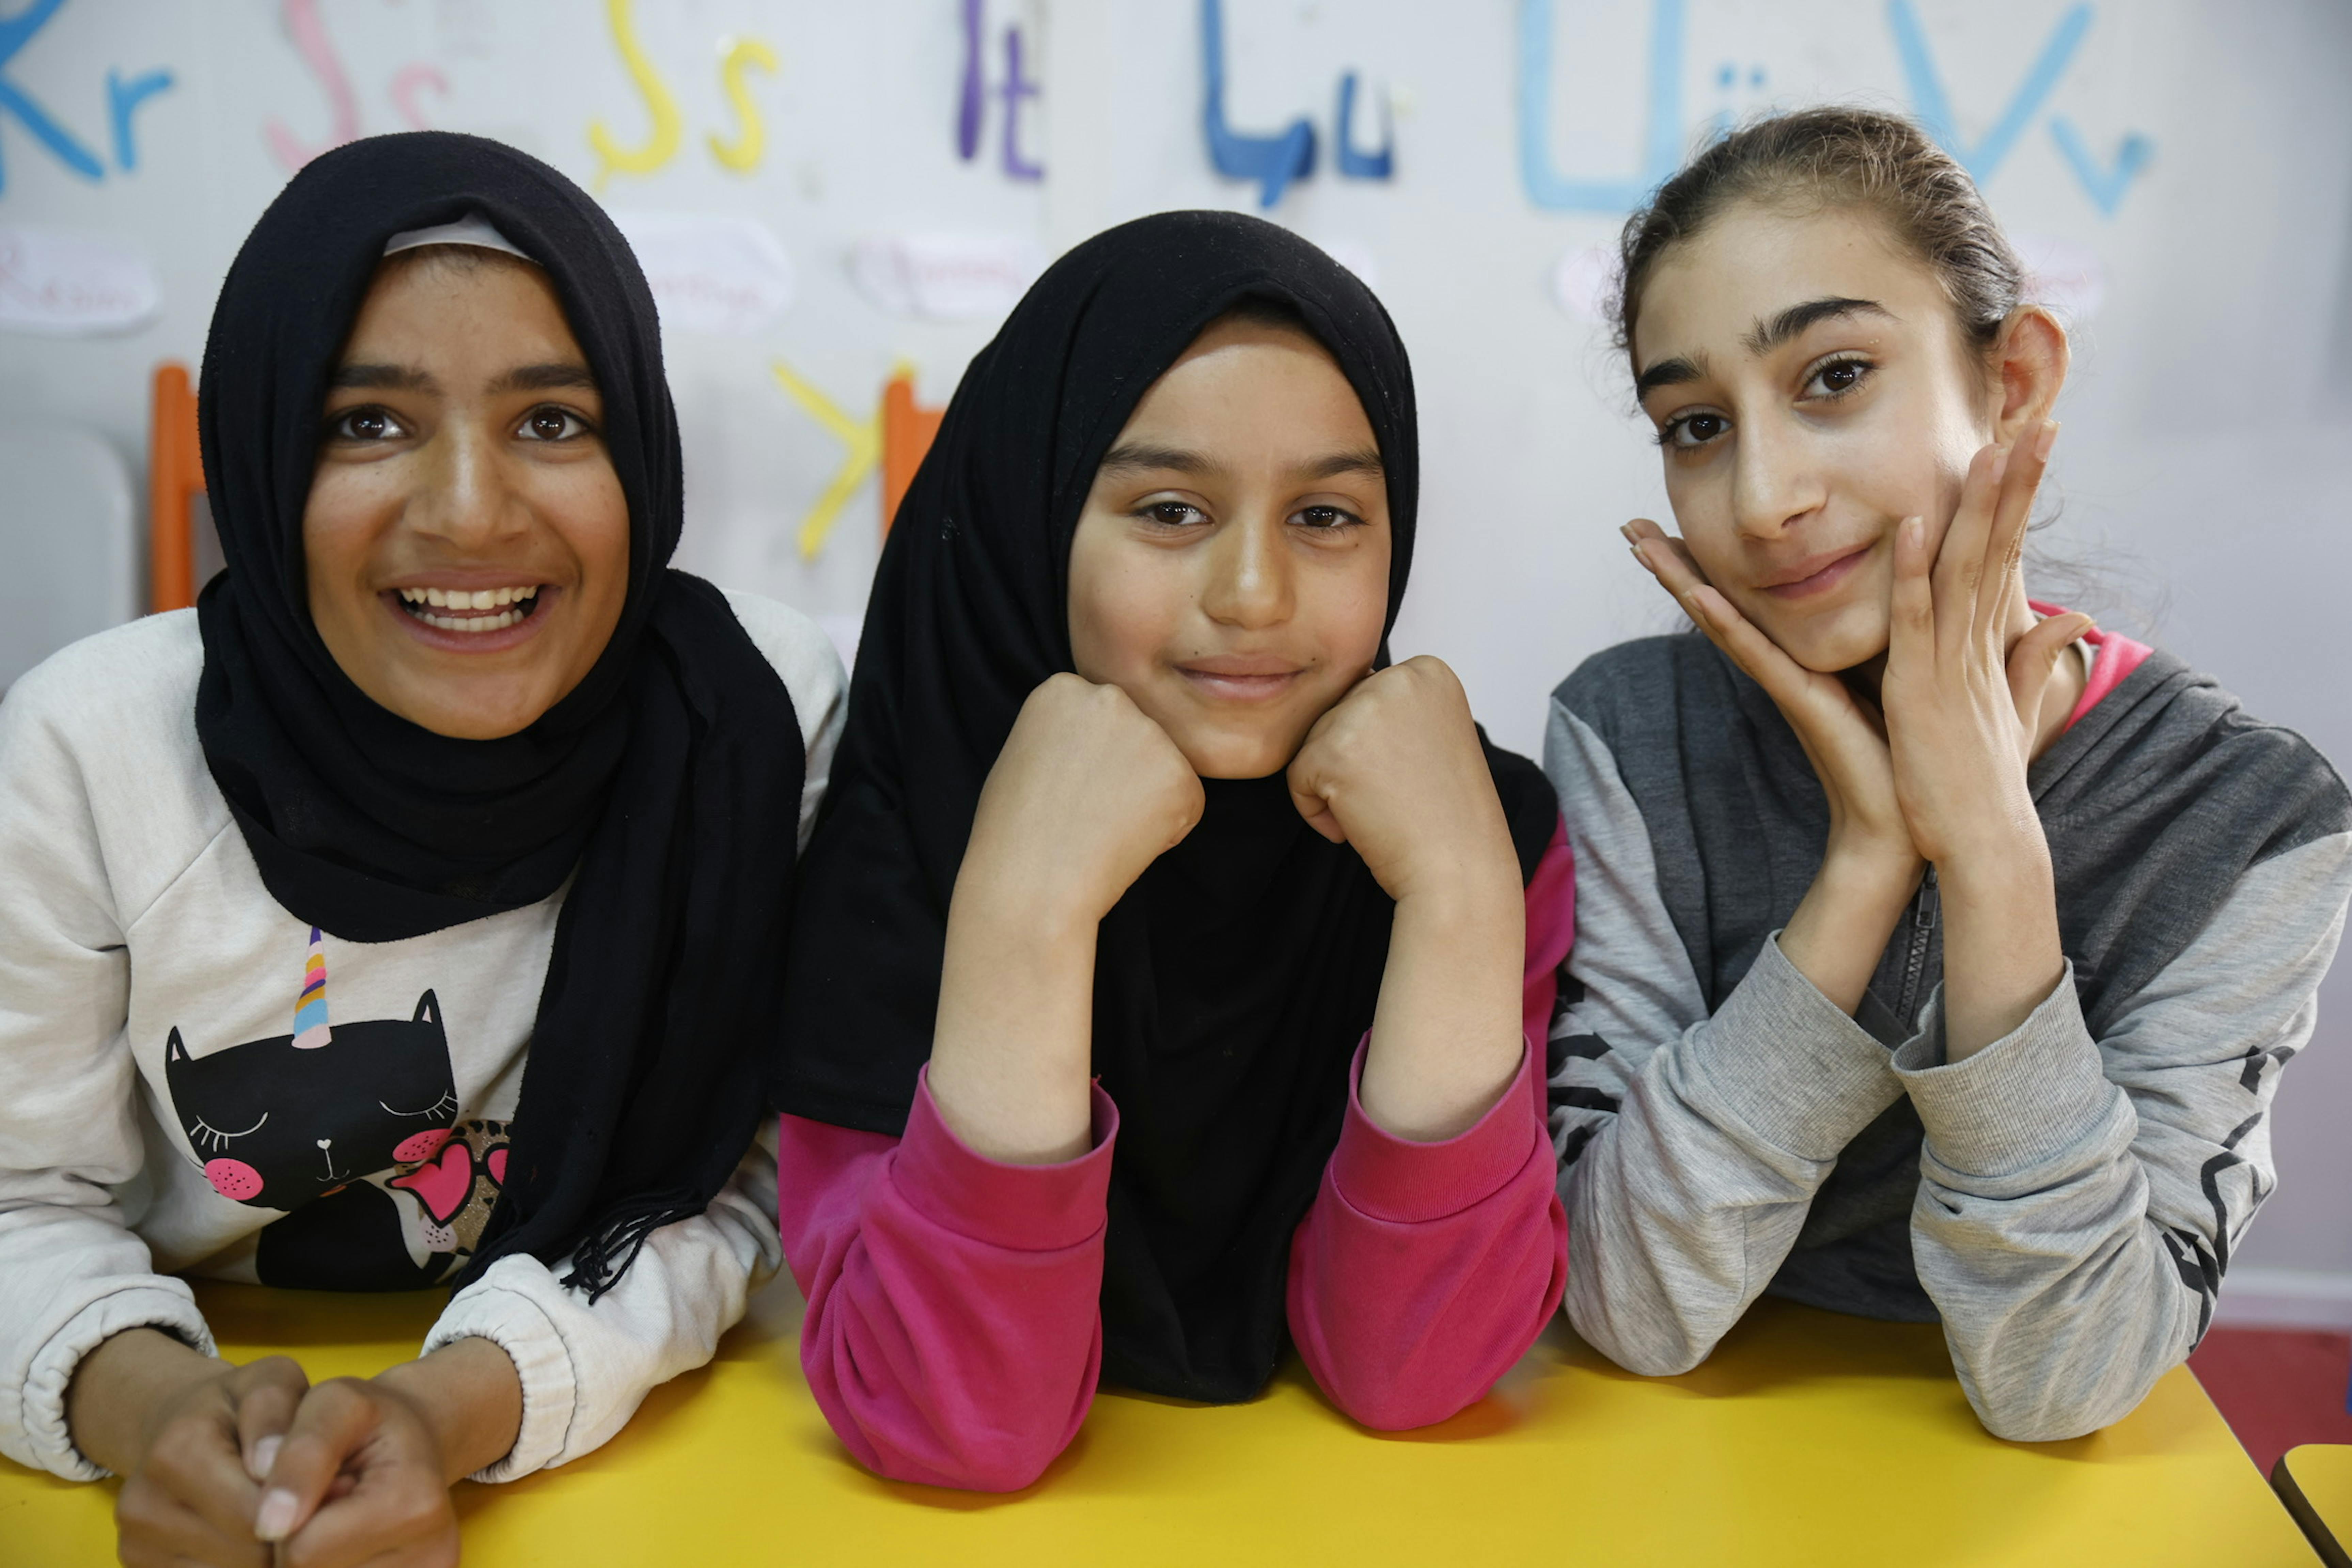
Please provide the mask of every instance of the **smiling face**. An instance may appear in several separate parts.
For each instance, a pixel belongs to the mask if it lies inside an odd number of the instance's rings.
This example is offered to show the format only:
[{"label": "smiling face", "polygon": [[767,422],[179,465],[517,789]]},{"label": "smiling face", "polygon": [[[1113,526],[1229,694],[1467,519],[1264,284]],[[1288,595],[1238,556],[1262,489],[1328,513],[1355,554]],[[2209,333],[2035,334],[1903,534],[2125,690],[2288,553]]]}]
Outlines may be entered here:
[{"label": "smiling face", "polygon": [[439,735],[491,738],[524,729],[581,682],[611,638],[625,599],[630,543],[627,504],[602,439],[602,402],[591,371],[542,270],[496,253],[426,249],[386,262],[363,302],[331,382],[303,530],[310,612],[327,648],[357,686],[379,705]]},{"label": "smiling face", "polygon": [[[1875,216],[1844,206],[1795,212],[1748,203],[1733,206],[1662,257],[1642,291],[1632,347],[1642,406],[1659,432],[1668,494],[1683,539],[1703,572],[1749,621],[1808,669],[1846,671],[1883,654],[1888,644],[1895,529],[1906,516],[1925,517],[1934,542],[1954,510],[1972,455],[2011,420],[2001,344],[1989,355],[1966,341],[1950,301],[1929,266],[1903,250]],[[2057,331],[2044,314],[2032,312],[2036,335]],[[2063,378],[2063,333],[2057,336],[2056,376]]]},{"label": "smiling face", "polygon": [[1070,549],[1068,620],[1076,673],[1093,682],[1116,685],[1163,728],[1202,777],[1263,778],[1286,767],[1314,722],[1370,671],[1386,622],[1391,545],[1385,476],[1375,437],[1356,394],[1329,354],[1303,330],[1234,317],[1211,326],[1148,391],[1098,469]]}]

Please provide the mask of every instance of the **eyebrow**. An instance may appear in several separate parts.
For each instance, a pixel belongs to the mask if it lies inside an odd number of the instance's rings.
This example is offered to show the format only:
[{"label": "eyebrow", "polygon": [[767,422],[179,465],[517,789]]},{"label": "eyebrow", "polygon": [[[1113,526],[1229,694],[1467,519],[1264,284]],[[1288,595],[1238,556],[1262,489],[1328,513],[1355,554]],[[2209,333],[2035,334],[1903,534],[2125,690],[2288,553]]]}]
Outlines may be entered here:
[{"label": "eyebrow", "polygon": [[1707,362],[1704,354],[1688,356],[1674,356],[1659,361],[1639,374],[1635,386],[1637,400],[1645,400],[1651,392],[1661,387],[1687,383],[1702,378]]},{"label": "eyebrow", "polygon": [[383,363],[354,362],[339,365],[331,378],[331,389],[352,389],[409,391],[427,393],[437,390],[437,382],[431,375],[415,368]]},{"label": "eyebrow", "polygon": [[1894,315],[1874,300],[1841,297],[1823,297],[1790,307],[1768,320],[1759,319],[1742,340],[1751,354],[1760,355],[1789,341],[1822,321],[1866,315],[1894,320]]},{"label": "eyebrow", "polygon": [[1182,449],[1136,443],[1122,443],[1112,447],[1103,458],[1098,470],[1105,473],[1130,470],[1166,470],[1198,476],[1223,473],[1224,467],[1205,455]]},{"label": "eyebrow", "polygon": [[[1767,319],[1759,319],[1741,340],[1750,354],[1761,355],[1790,340],[1822,321],[1867,315],[1892,320],[1898,319],[1877,301],[1849,297],[1824,297],[1791,306]],[[1639,373],[1635,387],[1637,402],[1657,388],[1687,383],[1701,379],[1706,372],[1707,361],[1704,354],[1668,357]]]},{"label": "eyebrow", "polygon": [[[1206,455],[1189,450],[1130,442],[1114,446],[1100,463],[1100,472],[1138,471],[1171,471],[1195,476],[1223,475],[1227,467]],[[1327,479],[1352,474],[1376,477],[1385,476],[1385,465],[1377,448],[1361,448],[1327,454],[1301,465],[1295,472],[1300,478]]]},{"label": "eyebrow", "polygon": [[[430,373],[414,367],[384,363],[353,362],[339,366],[331,378],[331,389],[387,390],[410,392],[429,395],[439,391],[439,383]],[[583,365],[563,362],[549,362],[513,367],[494,379],[488,390],[491,394],[572,389],[597,390],[593,376]]]},{"label": "eyebrow", "polygon": [[514,367],[493,381],[488,389],[494,394],[521,391],[538,392],[571,389],[597,390],[596,380],[585,366],[569,362],[549,362]]},{"label": "eyebrow", "polygon": [[1326,479],[1347,475],[1357,475],[1377,478],[1385,476],[1385,467],[1378,449],[1363,448],[1330,454],[1304,465],[1299,471],[1301,477]]}]

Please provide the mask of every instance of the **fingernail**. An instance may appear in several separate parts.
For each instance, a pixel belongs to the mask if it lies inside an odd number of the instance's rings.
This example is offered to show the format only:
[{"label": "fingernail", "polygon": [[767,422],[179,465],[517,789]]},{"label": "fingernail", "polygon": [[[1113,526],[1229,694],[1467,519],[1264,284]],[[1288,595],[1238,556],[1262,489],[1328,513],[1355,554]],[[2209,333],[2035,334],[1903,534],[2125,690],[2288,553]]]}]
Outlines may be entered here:
[{"label": "fingernail", "polygon": [[282,1447],[282,1436],[271,1435],[259,1438],[254,1446],[248,1463],[249,1473],[256,1481],[266,1480],[273,1467],[275,1459]]},{"label": "fingernail", "polygon": [[299,1499],[289,1490],[281,1488],[268,1490],[264,1495],[257,1509],[255,1525],[255,1535],[257,1540],[273,1542],[281,1540],[291,1531],[299,1505]]},{"label": "fingernail", "polygon": [[2011,449],[2006,446],[1996,447],[1995,455],[1990,473],[1990,477],[1996,484],[2004,477]]},{"label": "fingernail", "polygon": [[1633,524],[1621,525],[1620,530],[1621,536],[1630,542],[1633,542],[1636,537],[1633,531]]},{"label": "fingernail", "polygon": [[2046,461],[2053,447],[2058,431],[2058,423],[2053,420],[2044,422],[2037,437],[2035,448],[2036,460]]}]

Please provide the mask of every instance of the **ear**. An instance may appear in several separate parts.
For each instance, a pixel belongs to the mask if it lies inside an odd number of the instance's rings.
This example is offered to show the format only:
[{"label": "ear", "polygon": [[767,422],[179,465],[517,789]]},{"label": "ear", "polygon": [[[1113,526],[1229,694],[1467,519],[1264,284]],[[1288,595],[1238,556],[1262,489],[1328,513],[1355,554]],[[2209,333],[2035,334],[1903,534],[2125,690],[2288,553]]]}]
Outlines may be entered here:
[{"label": "ear", "polygon": [[437,999],[434,991],[429,988],[420,996],[412,1021],[418,1022],[438,1024],[440,1020]]},{"label": "ear", "polygon": [[167,1061],[186,1061],[192,1059],[175,1025],[169,1032],[166,1055]]},{"label": "ear", "polygon": [[2005,444],[2035,429],[2049,416],[2069,371],[2071,351],[2066,331],[2051,311],[2041,306],[2026,306],[2011,312],[1992,349],[1995,380],[1994,437]]}]

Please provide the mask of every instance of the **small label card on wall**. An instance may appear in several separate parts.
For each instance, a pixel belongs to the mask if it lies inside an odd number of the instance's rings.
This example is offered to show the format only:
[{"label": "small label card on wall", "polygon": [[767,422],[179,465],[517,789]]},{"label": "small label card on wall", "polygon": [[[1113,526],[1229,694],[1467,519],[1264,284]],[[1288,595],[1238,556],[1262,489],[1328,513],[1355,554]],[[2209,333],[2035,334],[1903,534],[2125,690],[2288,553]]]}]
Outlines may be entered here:
[{"label": "small label card on wall", "polygon": [[850,262],[852,277],[861,293],[892,316],[950,321],[993,319],[1006,314],[1044,268],[1044,256],[1035,242],[1020,235],[975,233],[906,233],[868,237],[856,245]]},{"label": "small label card on wall", "polygon": [[80,336],[128,332],[151,321],[160,311],[161,291],[153,268],[142,256],[97,236],[34,227],[0,226],[0,329],[58,336]]},{"label": "small label card on wall", "polygon": [[740,214],[626,212],[612,214],[635,252],[655,298],[664,329],[734,337],[751,335],[773,323],[790,307],[795,292],[795,274],[789,254],[774,233],[759,221]]}]

